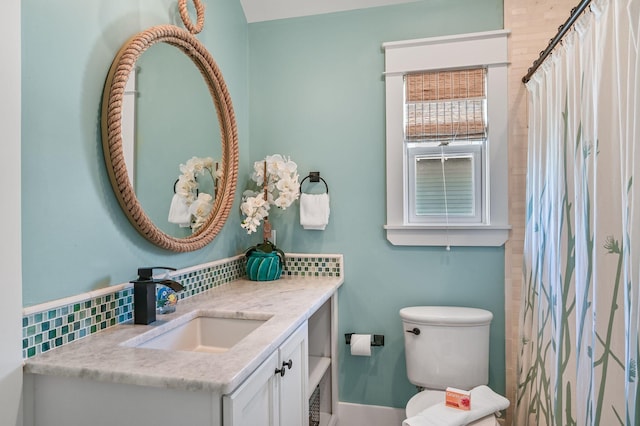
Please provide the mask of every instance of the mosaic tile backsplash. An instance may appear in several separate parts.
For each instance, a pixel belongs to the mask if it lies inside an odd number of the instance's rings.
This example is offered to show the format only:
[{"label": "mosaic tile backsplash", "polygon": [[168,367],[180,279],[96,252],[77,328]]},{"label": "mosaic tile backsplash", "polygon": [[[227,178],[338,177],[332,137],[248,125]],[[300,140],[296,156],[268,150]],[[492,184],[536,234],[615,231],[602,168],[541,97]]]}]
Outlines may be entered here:
[{"label": "mosaic tile backsplash", "polygon": [[[65,303],[58,305],[47,304],[48,308],[24,315],[22,321],[22,342],[23,358],[26,359],[116,325],[133,319],[133,287],[120,286],[120,290],[84,300],[71,303]],[[178,271],[170,277],[180,283],[186,288],[178,294],[180,299],[188,298],[245,276],[245,257],[241,256],[195,268],[185,268],[184,272]],[[342,255],[322,255],[286,254],[283,277],[338,277],[342,275]]]}]

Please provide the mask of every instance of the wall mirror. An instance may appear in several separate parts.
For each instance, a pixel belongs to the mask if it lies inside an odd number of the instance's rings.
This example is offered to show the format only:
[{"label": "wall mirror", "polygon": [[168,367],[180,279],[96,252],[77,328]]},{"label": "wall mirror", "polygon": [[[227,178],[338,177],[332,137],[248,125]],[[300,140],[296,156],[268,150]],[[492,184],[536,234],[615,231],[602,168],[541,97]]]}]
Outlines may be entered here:
[{"label": "wall mirror", "polygon": [[[174,196],[174,186],[180,172],[179,166],[193,157],[202,158],[210,157],[217,162],[221,157],[221,138],[214,105],[206,83],[190,59],[181,51],[166,43],[158,43],[146,50],[136,62],[136,66],[129,77],[122,110],[122,136],[127,170],[137,198],[146,214],[160,230],[174,237],[187,237],[193,233],[192,228],[180,223],[179,218],[168,218],[168,212]],[[198,191],[214,195],[214,177],[208,171],[197,177]]]},{"label": "wall mirror", "polygon": [[[157,246],[176,252],[185,252],[200,249],[212,241],[225,223],[232,206],[237,182],[238,156],[237,128],[231,99],[219,68],[206,48],[191,33],[172,25],[163,25],[150,28],[131,37],[121,48],[111,65],[104,88],[101,119],[103,150],[110,181],[119,203],[129,220],[138,232]],[[169,209],[174,192],[174,184],[180,172],[179,166],[192,157],[213,157],[218,163],[219,175],[213,195],[211,211],[197,230],[182,229],[167,220]],[[132,76],[136,81],[134,90],[141,104],[134,106],[136,132],[129,131],[126,116],[123,121],[123,110],[127,108],[126,94],[130,93]],[[198,10],[199,27],[204,16],[202,10]],[[130,159],[129,151],[134,152],[134,160]],[[155,72],[160,66],[164,72]],[[213,185],[203,181],[201,185]]]}]

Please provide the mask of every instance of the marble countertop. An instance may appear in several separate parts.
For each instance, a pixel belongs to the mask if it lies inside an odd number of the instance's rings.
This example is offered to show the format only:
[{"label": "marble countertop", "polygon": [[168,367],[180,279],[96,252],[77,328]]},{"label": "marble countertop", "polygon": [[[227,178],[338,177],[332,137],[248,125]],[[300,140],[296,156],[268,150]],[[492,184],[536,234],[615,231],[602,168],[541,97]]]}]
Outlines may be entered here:
[{"label": "marble countertop", "polygon": [[[121,324],[29,359],[25,361],[24,369],[26,373],[72,377],[119,383],[198,391],[208,391],[224,394],[230,393],[238,386],[294,331],[334,294],[343,282],[343,278],[310,278],[290,277],[271,282],[259,282],[240,280],[214,288],[202,294],[180,301],[175,313],[157,316],[157,321],[150,325]],[[222,316],[241,317],[246,314],[272,316],[265,323],[226,352],[218,354],[138,348],[130,345],[144,333],[151,332],[161,334],[171,320],[182,321],[197,310],[206,310],[208,314],[217,314]]]}]

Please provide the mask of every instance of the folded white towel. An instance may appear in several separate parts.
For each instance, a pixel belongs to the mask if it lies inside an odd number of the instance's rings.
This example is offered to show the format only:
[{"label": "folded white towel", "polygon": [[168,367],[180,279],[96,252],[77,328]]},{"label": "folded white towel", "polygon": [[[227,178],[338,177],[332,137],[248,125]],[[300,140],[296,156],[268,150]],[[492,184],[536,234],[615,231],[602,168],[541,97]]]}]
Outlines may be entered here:
[{"label": "folded white towel", "polygon": [[489,387],[482,385],[471,390],[471,409],[468,411],[460,410],[455,408],[447,407],[443,401],[425,409],[418,414],[403,421],[403,426],[463,426],[496,412],[505,409],[509,406],[509,400],[494,392]]},{"label": "folded white towel", "polygon": [[187,227],[191,225],[191,215],[189,211],[189,205],[187,204],[185,199],[177,194],[174,194],[171,203],[169,211],[168,220],[171,223],[177,224],[181,227]]},{"label": "folded white towel", "polygon": [[329,201],[329,197],[328,193],[320,194],[309,194],[303,193],[300,197],[300,223],[304,229],[313,230],[324,230],[328,223],[330,211]]}]

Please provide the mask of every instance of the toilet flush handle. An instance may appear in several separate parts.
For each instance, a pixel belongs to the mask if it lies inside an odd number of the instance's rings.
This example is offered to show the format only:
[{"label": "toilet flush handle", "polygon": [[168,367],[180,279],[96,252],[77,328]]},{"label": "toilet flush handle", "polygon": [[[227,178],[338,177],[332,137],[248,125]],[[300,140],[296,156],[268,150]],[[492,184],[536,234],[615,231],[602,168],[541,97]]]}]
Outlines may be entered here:
[{"label": "toilet flush handle", "polygon": [[406,330],[406,332],[411,333],[417,335],[421,334],[420,333],[420,329],[416,327],[415,327],[411,330]]}]

